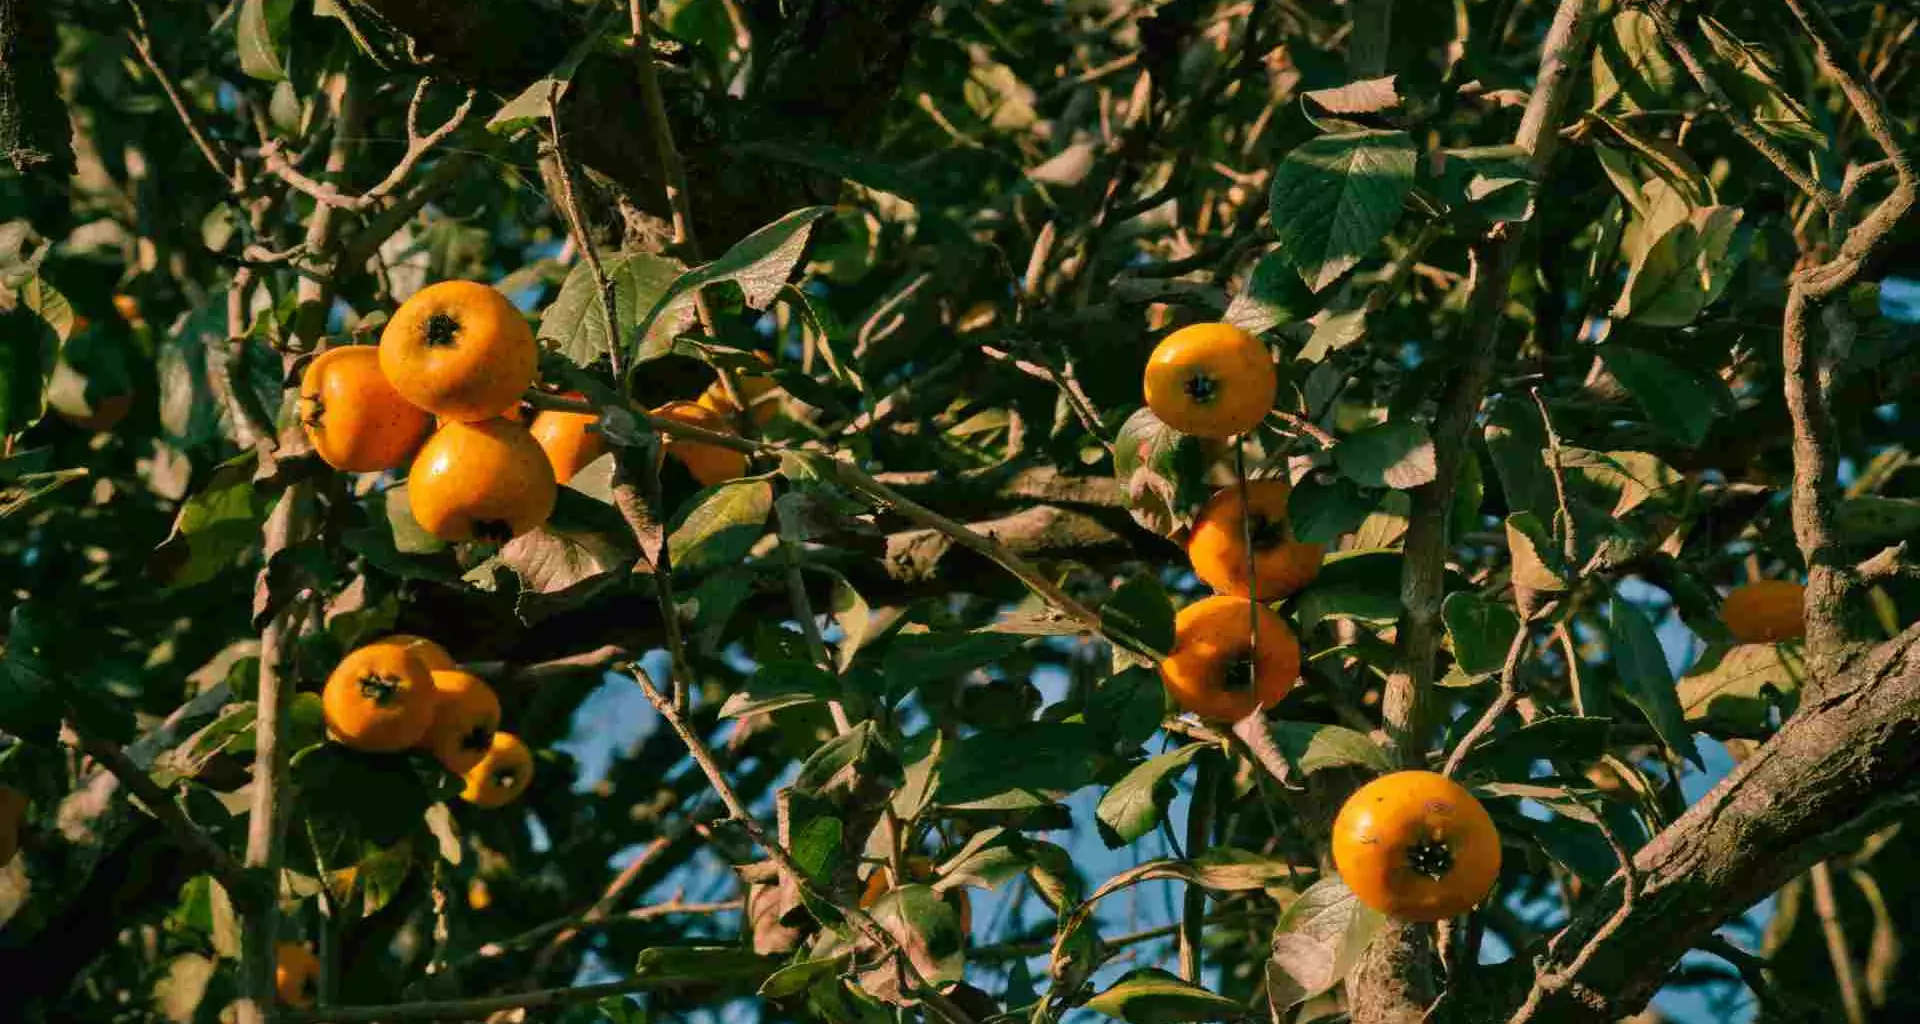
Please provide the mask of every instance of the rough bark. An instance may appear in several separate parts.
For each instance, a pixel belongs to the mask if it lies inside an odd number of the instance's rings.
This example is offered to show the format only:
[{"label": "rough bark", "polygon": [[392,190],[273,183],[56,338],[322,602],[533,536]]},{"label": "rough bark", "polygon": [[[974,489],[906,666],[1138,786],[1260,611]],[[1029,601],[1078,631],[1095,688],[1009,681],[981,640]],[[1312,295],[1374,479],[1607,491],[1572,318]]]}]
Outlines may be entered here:
[{"label": "rough bark", "polygon": [[44,0],[0,0],[0,150],[19,173],[40,171],[60,179],[73,173],[75,164],[67,112],[60,95],[53,60],[58,47],[53,24]]}]

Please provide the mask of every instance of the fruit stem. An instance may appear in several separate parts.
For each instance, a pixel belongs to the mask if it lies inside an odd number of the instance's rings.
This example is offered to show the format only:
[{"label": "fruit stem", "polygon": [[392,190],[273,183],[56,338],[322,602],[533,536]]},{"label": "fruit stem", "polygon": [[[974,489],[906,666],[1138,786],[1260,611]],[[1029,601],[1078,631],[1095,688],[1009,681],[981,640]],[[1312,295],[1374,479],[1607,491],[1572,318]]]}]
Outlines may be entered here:
[{"label": "fruit stem", "polygon": [[443,312],[435,312],[428,317],[424,326],[425,344],[431,348],[449,348],[455,346],[460,330],[460,324],[455,318]]}]

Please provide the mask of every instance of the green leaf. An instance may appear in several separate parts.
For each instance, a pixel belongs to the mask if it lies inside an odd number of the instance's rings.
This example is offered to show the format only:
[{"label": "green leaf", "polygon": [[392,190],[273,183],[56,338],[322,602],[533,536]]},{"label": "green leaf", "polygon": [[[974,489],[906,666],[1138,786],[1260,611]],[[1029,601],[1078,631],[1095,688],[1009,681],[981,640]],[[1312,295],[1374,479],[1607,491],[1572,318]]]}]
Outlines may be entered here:
[{"label": "green leaf", "polygon": [[1613,314],[1643,325],[1658,327],[1681,327],[1692,323],[1705,308],[1720,298],[1745,252],[1734,245],[1743,211],[1733,206],[1712,206],[1694,210],[1686,218],[1660,231],[1651,243],[1634,252],[1628,278]]},{"label": "green leaf", "polygon": [[1009,829],[997,826],[983,829],[972,836],[962,849],[937,866],[934,890],[942,893],[965,886],[993,889],[1025,871],[1035,863],[1032,845],[1025,837]]},{"label": "green leaf", "polygon": [[500,108],[486,125],[487,131],[501,135],[511,135],[548,119],[551,105],[558,103],[565,94],[578,67],[597,47],[609,28],[618,23],[624,24],[624,11],[608,10],[580,39],[556,68],[547,75],[533,82]]},{"label": "green leaf", "polygon": [[1410,421],[1388,421],[1365,428],[1341,439],[1333,451],[1335,464],[1345,476],[1362,486],[1376,488],[1410,489],[1432,482],[1436,475],[1434,445],[1424,425]]},{"label": "green leaf", "polygon": [[[1560,463],[1571,484],[1586,483],[1584,490],[1601,492],[1605,499],[1595,502],[1617,520],[1649,500],[1666,498],[1684,483],[1684,478],[1656,455],[1633,451],[1601,452],[1578,448],[1563,447],[1560,451]],[[1552,457],[1551,452],[1542,452],[1542,457],[1550,467]]]},{"label": "green leaf", "polygon": [[1862,495],[1841,499],[1835,513],[1838,532],[1851,544],[1864,546],[1890,543],[1920,534],[1920,498],[1904,498],[1875,495]]},{"label": "green leaf", "polygon": [[1448,595],[1442,606],[1442,613],[1457,665],[1468,674],[1481,675],[1498,672],[1503,668],[1507,653],[1521,625],[1519,616],[1504,604],[1487,601],[1465,591]]},{"label": "green leaf", "polygon": [[1771,734],[1775,711],[1782,721],[1796,710],[1805,667],[1801,658],[1789,645],[1743,644],[1728,649],[1711,651],[1678,682],[1677,696],[1687,723],[1720,739],[1736,738],[1765,739]]},{"label": "green leaf", "polygon": [[1270,1002],[1283,1010],[1325,992],[1346,977],[1384,922],[1383,916],[1365,907],[1337,877],[1329,877],[1315,883],[1290,904],[1276,926],[1267,976]]},{"label": "green leaf", "polygon": [[1689,446],[1698,445],[1706,436],[1716,415],[1715,396],[1689,372],[1662,356],[1613,342],[1598,348],[1604,366],[1631,394],[1653,424]]},{"label": "green leaf", "polygon": [[1271,721],[1270,728],[1274,741],[1290,764],[1309,775],[1324,769],[1355,766],[1381,774],[1392,770],[1392,762],[1370,738],[1355,730],[1328,724],[1284,721]]},{"label": "green leaf", "polygon": [[1099,610],[1103,627],[1140,641],[1158,652],[1171,652],[1175,641],[1175,612],[1167,595],[1156,579],[1148,575],[1137,575],[1123,583]]},{"label": "green leaf", "polygon": [[1551,534],[1533,512],[1516,512],[1506,517],[1505,526],[1512,567],[1512,578],[1515,584],[1536,591],[1561,591],[1567,589],[1567,578],[1561,549],[1555,546]]},{"label": "green leaf", "polygon": [[985,730],[963,738],[949,750],[941,767],[934,799],[941,805],[957,809],[1006,810],[1033,808],[1053,803],[1057,797],[1095,781],[1100,752],[1095,731],[1084,723],[1036,722],[1008,728]]},{"label": "green leaf", "polygon": [[1297,598],[1296,607],[1302,634],[1309,632],[1323,619],[1350,619],[1376,625],[1384,625],[1396,621],[1400,614],[1400,581],[1404,557],[1399,550],[1375,549],[1337,552],[1327,556],[1318,575]]},{"label": "green leaf", "polygon": [[651,348],[654,324],[684,296],[689,298],[702,287],[728,280],[740,285],[748,307],[759,309],[771,302],[788,280],[803,254],[813,223],[832,212],[832,206],[814,206],[795,211],[758,230],[738,242],[717,260],[680,275],[640,320],[636,334],[643,341],[634,353],[633,364],[661,353]]},{"label": "green leaf", "polygon": [[1153,831],[1161,822],[1174,793],[1174,781],[1181,770],[1207,747],[1203,744],[1194,743],[1152,758],[1134,768],[1103,795],[1096,808],[1096,817],[1104,827],[1101,835],[1111,849],[1126,845]]},{"label": "green leaf", "polygon": [[1292,149],[1277,170],[1270,198],[1270,214],[1283,251],[1309,288],[1319,293],[1374,250],[1401,216],[1402,206],[1415,178],[1416,147],[1404,131],[1360,131],[1319,137]]},{"label": "green leaf", "polygon": [[240,66],[244,74],[261,81],[278,82],[286,79],[286,70],[280,56],[293,10],[293,0],[244,0],[236,25],[236,36]]},{"label": "green leaf", "polygon": [[850,791],[864,781],[882,781],[899,775],[899,762],[876,736],[873,721],[862,722],[819,747],[802,763],[792,788],[804,793],[819,795]]},{"label": "green leaf", "polygon": [[1114,442],[1115,477],[1121,485],[1131,515],[1142,527],[1165,536],[1194,523],[1194,512],[1212,494],[1205,481],[1207,461],[1200,439],[1178,432],[1157,418],[1149,408],[1141,407],[1122,426]]},{"label": "green leaf", "polygon": [[1187,982],[1159,968],[1143,967],[1129,972],[1111,986],[1089,999],[1085,1004],[1089,1009],[1136,1024],[1179,1024],[1183,1022],[1238,1019],[1247,1015],[1247,1006]]},{"label": "green leaf", "polygon": [[1383,77],[1352,82],[1342,86],[1305,91],[1302,95],[1305,100],[1325,113],[1339,115],[1375,114],[1397,109],[1403,103],[1397,89],[1397,74]]},{"label": "green leaf", "polygon": [[1631,701],[1638,707],[1670,750],[1705,770],[1704,762],[1689,731],[1676,691],[1675,682],[1652,624],[1637,606],[1616,595],[1610,601],[1609,635],[1616,669]]},{"label": "green leaf", "polygon": [[1012,634],[984,632],[903,633],[893,637],[884,645],[880,670],[890,695],[900,697],[927,683],[954,681],[977,669],[1010,657],[1025,646],[1028,638]]},{"label": "green leaf", "polygon": [[1536,760],[1564,760],[1575,765],[1591,761],[1606,751],[1613,722],[1608,718],[1558,715],[1539,719],[1517,729],[1490,737],[1470,751],[1462,765],[1468,772],[1490,766],[1498,777],[1526,777]]},{"label": "green leaf", "polygon": [[1720,21],[1701,13],[1697,21],[1715,54],[1735,71],[1734,77],[1716,76],[1735,101],[1745,107],[1754,123],[1762,130],[1778,138],[1807,143],[1821,149],[1827,149],[1828,137],[1814,123],[1806,109],[1777,82],[1778,64],[1771,54],[1732,35]]},{"label": "green leaf", "polygon": [[758,990],[758,994],[766,999],[778,1000],[792,997],[806,991],[817,983],[836,977],[845,969],[850,959],[850,954],[802,961],[782,967],[767,977]]},{"label": "green leaf", "polygon": [[635,961],[634,976],[664,981],[679,981],[703,987],[719,985],[730,988],[745,986],[758,987],[779,965],[777,960],[759,955],[738,946],[662,946],[641,951]]},{"label": "green leaf", "polygon": [[727,482],[701,493],[695,504],[674,529],[669,539],[676,569],[724,568],[741,563],[764,533],[774,500],[772,483],[764,479],[745,479]]},{"label": "green leaf", "polygon": [[1232,299],[1223,317],[1224,321],[1256,335],[1283,325],[1304,321],[1319,309],[1320,303],[1303,284],[1282,252],[1268,252],[1257,262],[1242,291]]},{"label": "green leaf", "polygon": [[6,344],[0,346],[0,437],[9,437],[31,426],[40,419],[46,408],[47,386],[56,366],[59,338],[53,326],[25,302],[0,313],[0,334],[7,338]]},{"label": "green leaf", "polygon": [[838,680],[819,666],[803,661],[782,660],[761,663],[747,679],[746,689],[731,694],[718,712],[722,718],[741,718],[786,708],[836,699],[840,693]]},{"label": "green leaf", "polygon": [[270,506],[269,500],[256,492],[252,478],[258,456],[250,450],[216,467],[204,488],[186,501],[177,514],[172,533],[155,554],[162,581],[170,588],[184,588],[207,582],[227,569],[235,567],[260,543],[260,529]]},{"label": "green leaf", "polygon": [[1147,741],[1157,730],[1165,714],[1167,695],[1157,672],[1150,668],[1135,666],[1115,674],[1100,683],[1088,699],[1084,719],[1108,736],[1121,751],[1131,752]]},{"label": "green leaf", "polygon": [[[960,930],[958,911],[928,885],[913,884],[898,887],[881,896],[868,911],[875,923],[890,936],[925,980],[936,985],[960,980],[964,973],[966,935]],[[871,995],[890,999],[897,991],[901,973],[888,957],[879,964],[860,973],[861,987]]]},{"label": "green leaf", "polygon": [[1629,8],[1615,13],[1607,30],[1599,34],[1593,68],[1593,108],[1602,110],[1613,109],[1628,111],[1673,107],[1680,71],[1667,55],[1655,20],[1643,11]]},{"label": "green leaf", "polygon": [[1288,514],[1295,538],[1303,543],[1333,544],[1342,536],[1358,529],[1378,506],[1385,491],[1364,489],[1346,477],[1323,473],[1311,473],[1292,490],[1288,502]]},{"label": "green leaf", "polygon": [[1300,360],[1311,363],[1321,363],[1330,353],[1347,348],[1366,336],[1368,309],[1363,308],[1339,312],[1331,312],[1320,318],[1298,356]]},{"label": "green leaf", "polygon": [[[599,287],[588,262],[580,261],[573,266],[555,299],[542,313],[537,337],[578,367],[589,368],[609,354],[610,346]],[[678,261],[642,251],[603,257],[602,264],[615,290],[615,325],[624,335],[634,328],[643,311],[652,309],[685,269]],[[691,295],[659,315],[641,346],[647,351],[664,351],[674,336],[685,330],[693,321],[696,312]]]},{"label": "green leaf", "polygon": [[1435,188],[1455,219],[1473,227],[1528,221],[1532,217],[1536,190],[1530,159],[1524,150],[1512,145],[1440,150],[1434,157],[1438,170]]}]

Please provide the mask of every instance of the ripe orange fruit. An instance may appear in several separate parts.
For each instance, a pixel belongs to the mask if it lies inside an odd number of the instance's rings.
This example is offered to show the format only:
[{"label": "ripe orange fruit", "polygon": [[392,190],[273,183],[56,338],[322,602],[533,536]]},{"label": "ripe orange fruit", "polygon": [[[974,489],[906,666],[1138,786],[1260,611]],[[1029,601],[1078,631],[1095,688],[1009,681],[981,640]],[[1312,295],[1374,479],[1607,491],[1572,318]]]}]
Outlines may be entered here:
[{"label": "ripe orange fruit", "polygon": [[401,305],[383,330],[379,345],[379,366],[393,386],[410,403],[449,420],[474,421],[504,414],[534,381],[537,370],[537,348],[526,318],[500,293],[487,285],[468,281],[445,281],[423,288]]},{"label": "ripe orange fruit", "polygon": [[[778,414],[780,406],[780,389],[772,377],[763,374],[735,373],[735,383],[740,399],[746,404],[750,421],[756,427],[763,427]],[[717,413],[725,419],[730,419],[735,415],[736,405],[727,396],[723,382],[716,381],[699,396],[696,403]],[[755,356],[762,364],[772,367],[772,359],[765,353],[756,351]]]},{"label": "ripe orange fruit", "polygon": [[[744,475],[748,460],[743,453],[714,445],[677,439],[669,436],[664,445],[666,454],[679,460],[702,486],[709,487]],[[725,417],[717,412],[694,402],[674,401],[653,410],[653,415],[680,422],[718,433],[734,434]]]},{"label": "ripe orange fruit", "polygon": [[111,300],[116,312],[131,325],[138,327],[145,323],[139,300],[133,295],[122,293],[116,293]]},{"label": "ripe orange fruit", "polygon": [[11,862],[19,851],[21,826],[28,806],[28,800],[24,794],[10,786],[0,785],[0,868]]},{"label": "ripe orange fruit", "polygon": [[435,709],[434,690],[430,674],[417,658],[402,647],[374,642],[349,653],[334,669],[323,688],[323,715],[331,736],[352,749],[371,752],[396,752],[416,745],[432,723]]},{"label": "ripe orange fruit", "polygon": [[475,911],[484,911],[490,907],[492,900],[490,889],[484,879],[476,877],[469,884],[467,895],[467,901],[470,908]]},{"label": "ripe orange fruit", "polygon": [[283,942],[276,945],[275,989],[277,998],[283,1004],[299,1008],[309,1008],[313,1005],[320,967],[318,959],[304,943]]},{"label": "ripe orange fruit", "polygon": [[409,459],[429,430],[429,415],[403,399],[382,374],[376,349],[366,346],[345,346],[326,350],[310,362],[303,373],[299,393],[298,414],[308,440],[323,460],[336,469],[354,472],[375,472],[399,467]]},{"label": "ripe orange fruit", "polygon": [[1722,602],[1720,614],[1729,631],[1742,643],[1769,643],[1805,637],[1804,587],[1796,582],[1784,580],[1760,580],[1734,588]]},{"label": "ripe orange fruit", "polygon": [[491,750],[493,737],[500,727],[501,709],[497,695],[485,681],[467,671],[431,671],[432,686],[435,692],[435,709],[431,724],[419,745],[431,751],[452,774],[463,775]]},{"label": "ripe orange fruit", "polygon": [[508,732],[495,732],[490,748],[465,774],[465,784],[461,798],[481,808],[496,808],[512,802],[525,792],[533,778],[534,766],[531,752],[520,738]]},{"label": "ripe orange fruit", "polygon": [[545,452],[524,427],[502,418],[472,422],[448,422],[422,446],[412,465],[408,482],[408,495],[414,517],[427,531],[446,541],[480,540],[501,544],[546,522],[557,500],[557,482]]},{"label": "ripe orange fruit", "polygon": [[1325,553],[1323,545],[1294,541],[1287,510],[1291,487],[1282,480],[1255,480],[1246,484],[1243,510],[1242,486],[1236,484],[1216,492],[1203,507],[1187,541],[1187,553],[1197,576],[1220,594],[1249,596],[1247,536],[1252,540],[1254,581],[1259,601],[1275,601],[1298,591],[1317,575]]},{"label": "ripe orange fruit", "polygon": [[1201,323],[1182,328],[1160,341],[1149,358],[1144,379],[1145,400],[1156,416],[1177,431],[1203,437],[1224,438],[1250,431],[1259,425],[1273,406],[1278,387],[1277,373],[1267,346],[1248,332],[1227,323]]},{"label": "ripe orange fruit", "polygon": [[[894,888],[891,872],[887,865],[883,864],[874,868],[869,874],[859,904],[860,909],[868,910],[886,893]],[[964,887],[957,887],[946,892],[943,897],[957,910],[960,930],[963,935],[971,934],[972,917],[970,896]],[[932,882],[934,875],[934,864],[929,856],[907,856],[905,866],[913,882]]]},{"label": "ripe orange fruit", "polygon": [[1486,896],[1500,872],[1501,856],[1499,836],[1484,807],[1463,787],[1439,774],[1425,771],[1400,771],[1376,779],[1357,791],[1342,807],[1333,826],[1332,853],[1340,877],[1365,905],[1400,920],[1429,922],[1464,913]]},{"label": "ripe orange fruit", "polygon": [[[1295,686],[1300,674],[1300,647],[1284,620],[1268,608],[1241,597],[1212,596],[1189,605],[1176,615],[1174,649],[1159,665],[1163,683],[1182,708],[1211,721],[1237,722],[1259,708],[1271,707]],[[1259,615],[1257,653],[1254,642],[1252,615]]]},{"label": "ripe orange fruit", "polygon": [[413,654],[430,673],[453,670],[457,664],[445,647],[432,640],[411,634],[391,634],[373,642],[397,646]]},{"label": "ripe orange fruit", "polygon": [[[532,421],[530,433],[546,454],[558,483],[565,484],[580,470],[606,453],[608,446],[607,438],[594,426],[600,418],[596,415],[547,409],[539,412]],[[585,398],[580,392],[569,392],[561,397],[577,400]]]}]

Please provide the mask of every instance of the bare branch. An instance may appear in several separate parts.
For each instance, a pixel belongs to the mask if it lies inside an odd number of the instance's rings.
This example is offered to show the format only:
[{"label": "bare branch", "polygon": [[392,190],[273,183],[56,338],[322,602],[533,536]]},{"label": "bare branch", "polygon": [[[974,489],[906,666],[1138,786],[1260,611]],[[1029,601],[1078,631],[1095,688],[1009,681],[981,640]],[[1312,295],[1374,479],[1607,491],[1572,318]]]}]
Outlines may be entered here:
[{"label": "bare branch", "polygon": [[111,741],[81,734],[76,726],[79,749],[112,774],[161,822],[183,849],[205,863],[208,871],[234,899],[237,905],[249,905],[268,894],[263,886],[255,884],[236,860],[203,829],[186,816],[172,796],[155,783],[149,774],[131,759],[119,745]]},{"label": "bare branch", "polygon": [[468,116],[477,93],[469,88],[462,102],[444,123],[426,135],[419,134],[417,120],[421,104],[432,78],[424,76],[417,85],[406,119],[408,146],[401,159],[380,182],[361,195],[355,196],[344,193],[331,183],[318,181],[302,173],[289,158],[278,140],[262,146],[261,155],[266,170],[300,192],[327,206],[351,212],[366,212],[379,206],[406,181],[421,160],[437,145],[457,130]]},{"label": "bare branch", "polygon": [[1864,1024],[1868,1016],[1862,998],[1858,967],[1849,949],[1834,894],[1830,866],[1824,861],[1813,866],[1808,872],[1815,906],[1841,998],[1847,1024]]},{"label": "bare branch", "polygon": [[197,149],[233,192],[239,192],[245,188],[244,174],[238,160],[222,145],[216,143],[206,131],[194,109],[190,107],[172,78],[154,57],[152,41],[144,11],[138,2],[130,2],[136,25],[125,34],[143,63],[159,84]]}]

